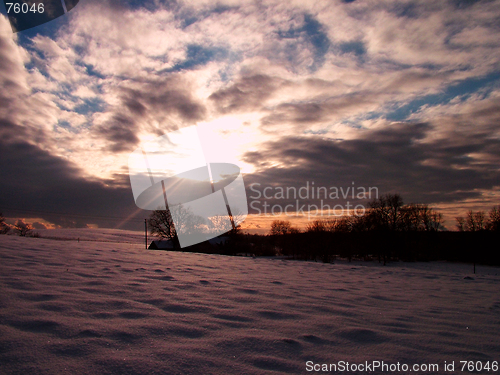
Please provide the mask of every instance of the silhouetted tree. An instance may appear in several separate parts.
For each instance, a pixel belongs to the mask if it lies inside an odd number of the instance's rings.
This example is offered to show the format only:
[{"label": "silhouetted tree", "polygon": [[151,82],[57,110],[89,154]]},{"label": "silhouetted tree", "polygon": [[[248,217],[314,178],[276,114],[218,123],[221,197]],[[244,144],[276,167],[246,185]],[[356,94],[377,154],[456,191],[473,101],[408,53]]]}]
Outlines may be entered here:
[{"label": "silhouetted tree", "polygon": [[33,228],[30,224],[28,224],[21,220],[18,220],[15,225],[14,227],[14,231],[20,236],[22,236],[24,237],[28,235],[32,232]]},{"label": "silhouetted tree", "polygon": [[271,224],[271,225],[270,235],[284,235],[296,232],[298,230],[294,228],[293,228],[290,221],[278,220],[274,220]]},{"label": "silhouetted tree", "polygon": [[352,248],[346,243],[344,234],[352,231],[353,216],[344,216],[321,220],[316,220],[309,223],[306,228],[306,232],[308,236],[308,245],[309,255],[312,259],[316,259],[318,256],[325,262],[330,262],[336,254],[347,257],[350,260],[352,256]]},{"label": "silhouetted tree", "polygon": [[456,222],[456,227],[459,232],[463,232],[467,230],[466,229],[465,218],[463,217],[456,217],[455,219],[457,223]]},{"label": "silhouetted tree", "polygon": [[[180,246],[178,238],[178,234],[188,235],[194,233],[201,232],[205,224],[202,218],[193,214],[190,210],[185,208],[181,205],[167,208],[166,210],[160,210],[160,209],[153,211],[148,221],[151,234],[160,238],[173,241],[174,247],[178,248]],[[172,211],[176,219],[177,227],[174,225],[174,221],[172,215]]]},{"label": "silhouetted tree", "polygon": [[328,232],[339,233],[347,233],[355,231],[355,226],[357,222],[361,216],[344,216],[336,218],[329,219],[325,221],[325,226]]},{"label": "silhouetted tree", "polygon": [[474,227],[474,230],[477,231],[485,230],[485,223],[486,225],[485,219],[485,215],[484,211],[479,211],[475,213],[472,213],[472,211],[470,211],[467,216],[467,223],[468,221],[470,227]]},{"label": "silhouetted tree", "polygon": [[315,221],[308,223],[306,227],[306,232],[310,233],[314,233],[325,232],[327,231],[326,221],[322,220],[315,220]]},{"label": "silhouetted tree", "polygon": [[157,210],[153,211],[148,221],[148,224],[151,234],[160,238],[174,241],[177,235],[171,214],[169,209],[165,210]]},{"label": "silhouetted tree", "polygon": [[10,229],[5,222],[5,219],[2,213],[0,211],[0,234],[4,234],[8,232]]},{"label": "silhouetted tree", "polygon": [[386,194],[370,202],[368,211],[365,218],[368,229],[373,230],[401,230],[403,213],[402,206],[403,208],[403,200],[399,194]]},{"label": "silhouetted tree", "polygon": [[500,231],[500,206],[496,207],[497,206],[493,207],[489,213],[489,217],[486,224],[486,229],[492,231]]},{"label": "silhouetted tree", "polygon": [[287,255],[292,255],[295,257],[298,251],[296,241],[295,243],[295,238],[299,231],[299,230],[291,226],[291,222],[286,220],[275,220],[271,223],[270,238],[270,243],[272,243],[274,247],[274,251],[278,254]]},{"label": "silhouetted tree", "polygon": [[469,210],[465,217],[456,217],[457,224],[456,225],[458,230],[461,231],[473,232],[485,230],[486,228],[486,220],[484,211],[480,211],[474,212],[471,210]]},{"label": "silhouetted tree", "polygon": [[443,218],[442,214],[436,212],[426,204],[408,204],[410,205],[403,206],[401,210],[402,214],[401,219],[401,225],[400,230],[407,231],[436,231],[440,229],[441,223]]},{"label": "silhouetted tree", "polygon": [[431,211],[429,217],[429,221],[425,223],[425,230],[428,231],[437,231],[441,229],[442,229],[443,215],[434,211]]},{"label": "silhouetted tree", "polygon": [[488,230],[489,231],[500,231],[500,206],[494,206],[489,212],[487,217],[484,211],[480,211],[474,212],[471,210],[467,212],[465,217],[456,217],[457,227],[458,231],[465,232],[472,232]]}]

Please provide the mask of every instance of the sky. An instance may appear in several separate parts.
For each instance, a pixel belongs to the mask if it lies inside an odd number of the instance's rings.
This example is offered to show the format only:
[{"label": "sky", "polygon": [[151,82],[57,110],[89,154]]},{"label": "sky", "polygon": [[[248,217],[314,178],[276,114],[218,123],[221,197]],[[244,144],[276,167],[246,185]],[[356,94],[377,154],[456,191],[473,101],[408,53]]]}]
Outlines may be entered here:
[{"label": "sky", "polygon": [[[468,210],[487,210],[500,203],[500,1],[461,0],[425,1],[238,1],[82,0],[69,13],[41,26],[13,34],[2,2],[0,12],[0,210],[11,222],[20,218],[39,227],[91,226],[140,229],[149,213],[135,206],[128,173],[128,157],[136,148],[166,133],[197,124],[212,128],[223,157],[241,167],[250,210],[243,227],[263,232],[276,217],[263,212],[266,203],[276,214],[290,204],[287,218],[301,227],[309,220],[327,217],[319,206],[365,205],[371,196],[357,192],[376,187],[377,194],[400,193],[405,203],[426,203],[444,214],[446,228],[454,228],[454,217]],[[338,194],[319,199],[310,188],[300,197],[279,194],[280,189],[291,192],[315,185],[331,192],[355,188],[356,196]]]}]

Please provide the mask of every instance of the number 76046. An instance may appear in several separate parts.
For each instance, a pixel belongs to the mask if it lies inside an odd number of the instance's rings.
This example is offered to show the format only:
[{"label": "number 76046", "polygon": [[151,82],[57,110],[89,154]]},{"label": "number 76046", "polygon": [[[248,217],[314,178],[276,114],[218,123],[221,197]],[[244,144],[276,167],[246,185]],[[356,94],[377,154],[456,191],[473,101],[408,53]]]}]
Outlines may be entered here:
[{"label": "number 76046", "polygon": [[35,3],[30,6],[29,4],[25,3],[20,4],[18,3],[5,3],[7,7],[7,13],[13,13],[17,14],[21,13],[25,13],[25,14],[30,12],[35,13],[44,13],[44,3],[39,3],[37,4]]}]

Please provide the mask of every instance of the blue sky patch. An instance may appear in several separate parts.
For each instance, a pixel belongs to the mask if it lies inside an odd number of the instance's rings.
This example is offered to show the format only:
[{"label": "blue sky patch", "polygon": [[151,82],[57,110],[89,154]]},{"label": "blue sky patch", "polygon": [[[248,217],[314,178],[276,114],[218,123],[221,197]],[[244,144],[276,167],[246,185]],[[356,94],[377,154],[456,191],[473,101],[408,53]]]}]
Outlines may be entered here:
[{"label": "blue sky patch", "polygon": [[98,98],[85,98],[87,99],[82,99],[84,103],[81,104],[76,106],[73,110],[75,112],[84,115],[86,115],[104,111],[106,107],[106,103],[102,100]]},{"label": "blue sky patch", "polygon": [[352,53],[356,56],[358,57],[363,55],[367,53],[364,43],[360,41],[351,41],[353,42],[349,42],[341,43],[339,46],[341,53]]},{"label": "blue sky patch", "polygon": [[227,50],[219,47],[206,47],[199,45],[194,44],[187,46],[186,60],[178,63],[173,67],[164,71],[173,72],[184,70],[187,70],[195,68],[199,66],[203,66],[212,61],[220,61],[224,59],[228,56]]},{"label": "blue sky patch", "polygon": [[[422,106],[427,105],[433,106],[450,102],[453,98],[460,97],[462,101],[464,101],[473,94],[481,91],[486,97],[500,80],[500,72],[495,72],[479,78],[470,78],[449,86],[445,89],[442,93],[424,96],[414,100],[388,113],[386,113],[384,117],[392,121],[401,121],[406,119],[412,114],[418,111]],[[374,114],[372,118],[379,117]]]},{"label": "blue sky patch", "polygon": [[324,62],[325,56],[329,49],[331,44],[327,35],[323,30],[323,25],[310,15],[306,14],[304,16],[304,23],[302,27],[298,28],[290,28],[287,32],[279,31],[278,34],[281,38],[292,39],[296,39],[304,35],[307,42],[314,48],[314,62],[311,68],[313,71],[320,67]]}]

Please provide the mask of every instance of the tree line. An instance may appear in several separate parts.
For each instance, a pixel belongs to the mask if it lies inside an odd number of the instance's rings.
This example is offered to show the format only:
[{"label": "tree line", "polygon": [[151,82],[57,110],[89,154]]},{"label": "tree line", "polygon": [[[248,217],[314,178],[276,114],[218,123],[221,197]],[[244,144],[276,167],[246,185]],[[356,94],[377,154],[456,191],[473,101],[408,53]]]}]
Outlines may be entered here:
[{"label": "tree line", "polygon": [[[240,227],[236,226],[224,235],[228,240],[224,246],[209,246],[203,243],[183,249],[183,251],[207,252],[231,255],[251,254],[257,256],[272,256],[281,255],[289,258],[330,262],[337,258],[375,260],[385,263],[389,261],[400,260],[412,261],[445,260],[475,262],[500,265],[500,253],[490,245],[499,241],[499,207],[494,207],[489,213],[469,211],[464,217],[456,217],[457,231],[447,231],[443,224],[443,215],[426,204],[405,204],[400,194],[387,194],[369,202],[367,209],[352,215],[312,221],[302,230],[293,226],[289,220],[276,220],[272,222],[269,233],[265,235],[242,233]],[[149,222],[151,233],[158,237],[170,239],[177,245],[176,231],[169,212],[156,210],[151,216]]]},{"label": "tree line", "polygon": [[[400,195],[396,194],[388,194],[372,201],[368,205],[369,209],[362,214],[357,213],[351,216],[345,216],[313,221],[307,225],[305,232],[340,232],[344,233],[351,232],[374,231],[400,231],[404,232],[417,231],[431,232],[446,230],[443,226],[443,215],[427,205],[414,203],[405,205]],[[455,217],[456,229],[460,232],[493,231],[500,232],[500,206],[495,206],[489,212],[469,210],[465,216]],[[276,220],[271,224],[270,235],[290,234],[301,232],[298,228],[292,227],[291,221]]]},{"label": "tree line", "polygon": [[443,215],[425,204],[404,204],[402,197],[397,194],[387,194],[371,201],[366,211],[352,215],[313,221],[302,231],[292,226],[289,220],[275,220],[271,225],[269,236],[275,247],[277,253],[295,258],[331,261],[337,257],[365,259],[375,259],[385,263],[392,260],[448,260],[478,262],[500,265],[500,252],[490,245],[498,242],[500,225],[499,207],[493,207],[489,213],[469,211],[464,217],[456,217],[456,232],[447,231],[443,224]]},{"label": "tree line", "polygon": [[497,232],[500,231],[500,206],[495,206],[489,211],[488,215],[483,211],[479,211],[475,212],[470,209],[465,216],[457,217],[456,219],[457,223],[456,226],[459,232],[465,232],[489,231],[493,231]]}]

